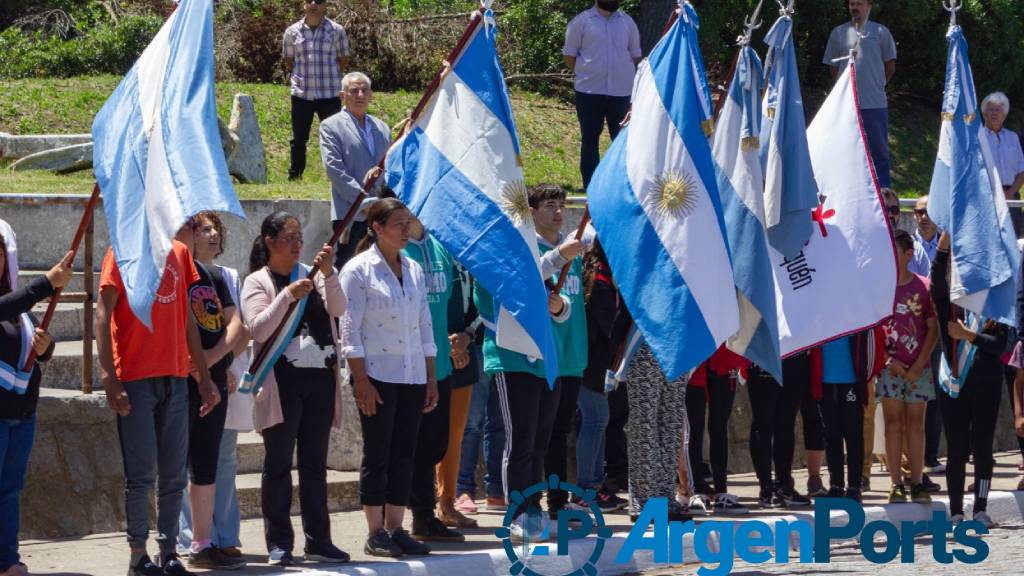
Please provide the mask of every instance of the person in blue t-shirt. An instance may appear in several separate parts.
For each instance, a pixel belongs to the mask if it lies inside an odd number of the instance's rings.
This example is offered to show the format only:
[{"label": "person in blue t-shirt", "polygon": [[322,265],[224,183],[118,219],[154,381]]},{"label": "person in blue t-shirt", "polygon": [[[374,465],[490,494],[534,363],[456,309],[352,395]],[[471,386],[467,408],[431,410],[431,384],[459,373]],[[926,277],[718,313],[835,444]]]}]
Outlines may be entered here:
[{"label": "person in blue t-shirt", "polygon": [[[826,495],[830,497],[846,497],[861,502],[861,469],[864,446],[863,430],[864,404],[863,392],[857,384],[858,380],[855,368],[852,344],[854,337],[847,336],[822,345],[823,367],[823,396],[820,403],[826,438],[826,457],[831,487]],[[846,477],[844,482],[844,443],[845,449]]]}]

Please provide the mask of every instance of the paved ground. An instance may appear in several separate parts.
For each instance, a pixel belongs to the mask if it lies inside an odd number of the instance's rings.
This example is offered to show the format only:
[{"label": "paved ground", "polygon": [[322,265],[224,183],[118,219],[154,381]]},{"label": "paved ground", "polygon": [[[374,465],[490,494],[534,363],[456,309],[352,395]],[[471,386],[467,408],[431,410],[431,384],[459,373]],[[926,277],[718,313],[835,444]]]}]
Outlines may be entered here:
[{"label": "paved ground", "polygon": [[[75,539],[22,542],[22,555],[34,574],[67,575],[122,575],[126,570],[128,549],[123,534],[96,535]],[[931,560],[929,539],[918,539],[916,543],[918,562],[912,570],[924,574],[1000,574],[1020,573],[1024,562],[1024,525],[998,527],[987,539],[992,550],[988,561],[974,567],[957,564],[942,566]],[[477,516],[482,528],[467,531],[468,542],[460,544],[438,544],[434,546],[438,562],[429,572],[434,573],[439,564],[447,576],[465,574],[473,576],[495,573],[486,554],[500,548],[492,530],[501,524],[501,514],[482,513]],[[365,532],[365,522],[360,511],[332,514],[332,532],[336,544],[352,554],[357,563],[344,568],[345,574],[372,574],[378,571],[410,575],[427,574],[424,563],[416,561],[405,563],[371,563],[361,550]],[[856,547],[837,548],[833,565],[750,565],[737,561],[732,574],[821,573],[850,574],[909,574],[907,565],[891,564],[879,567],[864,561]],[[246,520],[242,527],[243,550],[248,553],[246,574],[282,574],[281,568],[267,566],[261,520]],[[992,490],[1009,491],[1014,489],[1022,473],[1016,469],[1021,460],[1020,454],[1003,453],[999,456]],[[756,495],[756,482],[752,474],[730,476],[730,491],[738,495],[744,503],[751,505]],[[882,504],[885,495],[881,490],[888,487],[886,477],[876,466],[872,480],[876,491],[868,493],[865,504]],[[615,532],[625,532],[629,530],[628,518],[622,513],[606,515],[606,519]],[[330,565],[302,564],[287,571],[291,573],[330,571]],[[682,568],[652,571],[644,574],[694,574],[698,565],[688,565]],[[297,552],[301,552],[302,541],[300,521],[296,516]],[[806,478],[805,471],[797,471],[797,486],[803,486]],[[764,512],[751,513],[750,518],[763,518]],[[944,479],[934,478],[943,485]],[[491,558],[501,558],[496,552]]]}]

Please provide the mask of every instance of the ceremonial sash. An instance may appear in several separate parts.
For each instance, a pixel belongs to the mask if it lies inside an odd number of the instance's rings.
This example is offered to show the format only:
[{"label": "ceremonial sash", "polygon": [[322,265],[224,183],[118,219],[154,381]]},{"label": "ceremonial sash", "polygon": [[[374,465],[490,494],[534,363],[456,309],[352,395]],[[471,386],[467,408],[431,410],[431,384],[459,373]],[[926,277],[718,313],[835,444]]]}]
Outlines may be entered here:
[{"label": "ceremonial sash", "polygon": [[[940,384],[945,392],[953,398],[958,397],[966,381],[974,360],[977,349],[974,345],[965,340],[959,340],[955,345],[959,369],[959,377],[953,377],[945,352],[942,356],[939,378]],[[966,318],[966,327],[976,333],[980,333],[983,322],[981,316],[967,311]]]},{"label": "ceremonial sash", "polygon": [[19,357],[16,366],[12,366],[0,360],[0,387],[6,390],[11,391],[19,395],[25,395],[31,376],[31,371],[25,372],[20,369],[25,366],[32,343],[32,336],[34,332],[34,326],[28,314],[24,313],[19,316],[19,330],[21,342]]},{"label": "ceremonial sash", "polygon": [[[237,392],[248,394],[257,394],[279,358],[288,346],[303,315],[308,298],[304,297],[297,304],[286,318],[284,323],[284,327],[273,340],[264,345],[270,347],[270,353],[264,356],[264,360],[259,366],[255,365],[255,359],[243,377]],[[296,264],[291,273],[290,282],[294,282],[300,279],[300,274],[307,272],[301,264]]]}]

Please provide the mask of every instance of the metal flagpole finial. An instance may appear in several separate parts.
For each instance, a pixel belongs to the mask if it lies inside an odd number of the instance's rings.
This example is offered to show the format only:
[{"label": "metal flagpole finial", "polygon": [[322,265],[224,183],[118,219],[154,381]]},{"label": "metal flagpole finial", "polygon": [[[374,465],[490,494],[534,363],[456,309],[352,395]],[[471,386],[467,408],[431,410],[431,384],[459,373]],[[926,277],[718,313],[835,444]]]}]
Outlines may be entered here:
[{"label": "metal flagpole finial", "polygon": [[795,10],[794,8],[795,0],[788,0],[788,3],[784,5],[782,0],[776,0],[779,7],[779,12],[780,16],[785,17],[790,17],[794,14]]},{"label": "metal flagpole finial", "polygon": [[942,0],[943,7],[951,14],[951,27],[957,26],[957,13],[963,6],[963,0]]},{"label": "metal flagpole finial", "polygon": [[744,34],[740,36],[737,40],[738,45],[743,46],[749,45],[753,31],[760,28],[764,21],[759,17],[762,9],[764,0],[760,0],[757,5],[754,12],[751,16],[745,18],[744,21],[745,29]]}]

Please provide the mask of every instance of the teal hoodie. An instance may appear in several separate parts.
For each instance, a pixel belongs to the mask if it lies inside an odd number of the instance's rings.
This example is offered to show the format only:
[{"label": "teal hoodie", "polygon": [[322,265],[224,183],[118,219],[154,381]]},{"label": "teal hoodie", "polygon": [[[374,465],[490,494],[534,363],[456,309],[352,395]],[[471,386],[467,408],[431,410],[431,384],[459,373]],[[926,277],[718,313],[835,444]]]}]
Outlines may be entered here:
[{"label": "teal hoodie", "polygon": [[411,239],[403,252],[406,256],[420,264],[427,280],[428,293],[427,298],[430,311],[437,354],[435,361],[435,377],[439,381],[449,377],[452,371],[448,325],[448,308],[454,281],[453,259],[450,254],[438,241],[426,233],[421,241]]},{"label": "teal hoodie", "polygon": [[[558,358],[559,375],[565,377],[582,377],[588,363],[588,338],[582,274],[582,259],[578,255],[572,261],[560,294],[570,302],[571,312],[567,322],[553,322]],[[555,248],[538,234],[538,247],[542,255]],[[552,285],[557,284],[560,270],[551,277]]]}]

